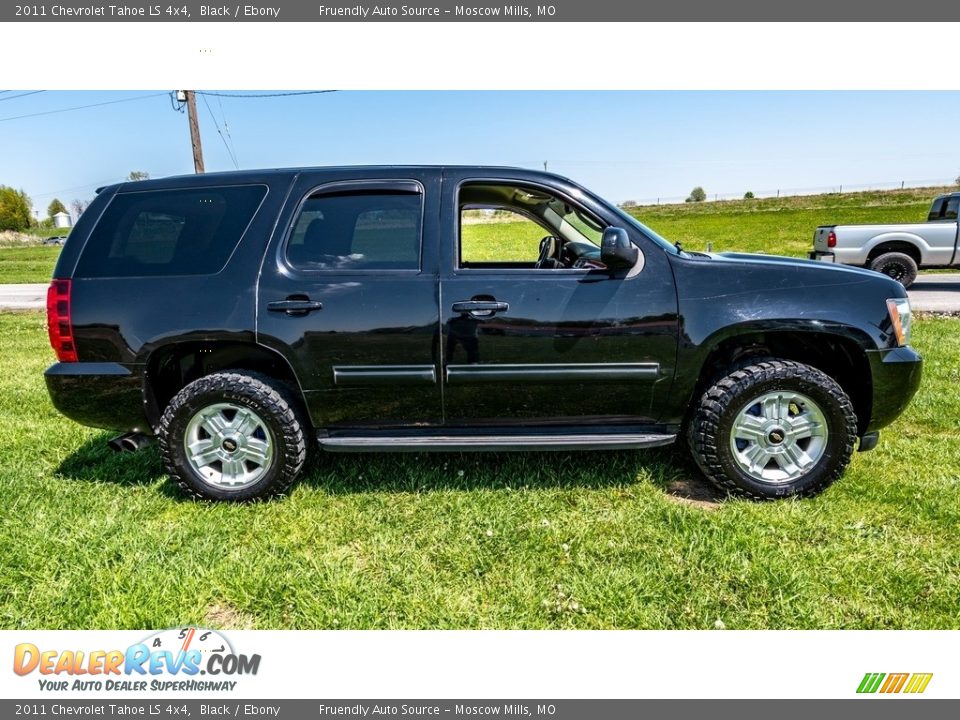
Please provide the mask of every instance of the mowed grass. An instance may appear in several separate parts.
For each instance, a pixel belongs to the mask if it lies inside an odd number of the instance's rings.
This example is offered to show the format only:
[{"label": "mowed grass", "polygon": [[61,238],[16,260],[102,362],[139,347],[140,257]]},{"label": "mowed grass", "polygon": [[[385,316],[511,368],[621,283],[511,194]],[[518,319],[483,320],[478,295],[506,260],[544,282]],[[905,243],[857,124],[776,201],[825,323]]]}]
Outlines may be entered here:
[{"label": "mowed grass", "polygon": [[726,628],[958,628],[960,482],[960,319],[921,319],[914,343],[926,356],[924,387],[903,418],[884,433],[877,451],[856,456],[845,478],[816,499],[763,504],[713,497],[681,454],[669,451],[564,454],[323,456],[287,499],[245,506],[185,501],[164,481],[156,449],[118,456],[104,446],[109,433],[83,428],[57,415],[45,392],[41,372],[51,360],[41,313],[0,314],[0,493],[0,625],[4,628],[139,628],[191,623],[216,627],[289,628],[714,628],[720,621]]},{"label": "mowed grass", "polygon": [[51,279],[54,266],[61,250],[60,246],[27,246],[25,247],[0,247],[0,284],[15,283],[46,283]]},{"label": "mowed grass", "polygon": [[[628,211],[642,222],[670,241],[682,243],[686,249],[704,251],[710,246],[714,252],[749,252],[804,257],[812,250],[814,229],[819,225],[913,223],[924,222],[933,197],[952,188],[922,188],[899,191],[881,191],[729,201],[631,207]],[[514,260],[519,261],[536,261],[539,239],[547,233],[529,221],[465,224],[462,229],[464,258],[476,261]]]},{"label": "mowed grass", "polygon": [[924,223],[933,198],[937,195],[957,188],[922,188],[899,191],[879,191],[734,201],[709,202],[629,208],[629,212],[670,241],[680,241],[687,249],[704,251],[710,242],[714,252],[752,252],[803,257],[812,250],[814,229],[821,225],[911,223]]}]

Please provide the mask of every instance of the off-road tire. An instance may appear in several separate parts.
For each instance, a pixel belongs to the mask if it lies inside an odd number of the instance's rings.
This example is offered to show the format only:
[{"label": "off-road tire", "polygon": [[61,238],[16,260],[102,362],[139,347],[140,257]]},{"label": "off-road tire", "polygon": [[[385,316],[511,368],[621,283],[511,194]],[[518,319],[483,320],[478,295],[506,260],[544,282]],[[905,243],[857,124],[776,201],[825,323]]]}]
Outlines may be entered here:
[{"label": "off-road tire", "polygon": [[[184,387],[169,403],[160,421],[157,432],[158,442],[166,471],[184,493],[196,499],[243,501],[268,498],[285,494],[301,473],[307,457],[309,425],[299,403],[285,384],[263,375],[245,371],[216,373],[202,377]],[[184,445],[184,435],[190,419],[203,407],[224,402],[244,406],[254,411],[269,427],[275,447],[271,466],[254,484],[238,489],[218,487],[204,480],[190,465]]]},{"label": "off-road tire", "polygon": [[909,287],[916,279],[918,272],[917,262],[908,254],[897,252],[887,252],[876,257],[869,263],[869,269],[885,274],[901,283],[905,288]]},{"label": "off-road tire", "polygon": [[[797,496],[806,497],[817,495],[843,474],[852,456],[857,435],[857,420],[851,400],[834,380],[815,368],[793,361],[771,360],[757,363],[735,370],[718,381],[702,395],[689,427],[687,437],[692,456],[704,475],[721,490],[729,494],[759,500],[770,500]],[[816,464],[795,480],[773,483],[752,478],[737,466],[730,448],[730,435],[736,414],[752,399],[775,390],[792,390],[802,393],[818,404],[826,420],[828,435],[825,451]]]}]

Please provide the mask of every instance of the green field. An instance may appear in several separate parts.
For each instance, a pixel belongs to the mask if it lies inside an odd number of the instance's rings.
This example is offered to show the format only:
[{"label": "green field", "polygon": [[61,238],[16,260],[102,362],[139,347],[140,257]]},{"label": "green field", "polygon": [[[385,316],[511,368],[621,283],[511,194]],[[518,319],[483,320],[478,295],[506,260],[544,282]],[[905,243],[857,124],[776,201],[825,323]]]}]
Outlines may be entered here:
[{"label": "green field", "polygon": [[[885,191],[762,199],[746,201],[727,201],[636,207],[628,211],[668,240],[681,242],[687,249],[705,251],[710,243],[714,252],[741,251],[805,257],[811,249],[814,229],[819,225],[834,224],[924,222],[933,196],[950,188],[926,188],[900,191]],[[464,257],[478,261],[513,260],[533,261],[537,256],[538,241],[546,232],[537,228],[530,222],[490,222],[463,225]]]},{"label": "green field", "polygon": [[873,452],[856,456],[845,477],[816,499],[765,504],[716,498],[682,457],[671,450],[581,454],[324,456],[287,499],[245,506],[184,501],[163,479],[156,449],[116,456],[104,446],[109,434],[80,427],[56,414],[44,389],[41,370],[52,360],[41,313],[0,314],[0,444],[0,628],[165,628],[181,623],[236,628],[716,628],[960,628],[960,555],[957,551],[960,499],[960,319],[922,318],[915,327],[915,344],[926,356],[925,380],[919,396]]},{"label": "green field", "polygon": [[711,241],[714,252],[738,251],[756,252],[803,257],[812,249],[814,229],[820,225],[925,222],[933,196],[957,188],[924,188],[899,191],[881,191],[750,200],[695,203],[631,208],[630,212],[667,239],[682,242],[688,249],[703,251]]},{"label": "green field", "polygon": [[25,247],[0,247],[0,284],[11,283],[47,283],[52,276],[53,269],[61,248],[57,246],[27,246]]}]

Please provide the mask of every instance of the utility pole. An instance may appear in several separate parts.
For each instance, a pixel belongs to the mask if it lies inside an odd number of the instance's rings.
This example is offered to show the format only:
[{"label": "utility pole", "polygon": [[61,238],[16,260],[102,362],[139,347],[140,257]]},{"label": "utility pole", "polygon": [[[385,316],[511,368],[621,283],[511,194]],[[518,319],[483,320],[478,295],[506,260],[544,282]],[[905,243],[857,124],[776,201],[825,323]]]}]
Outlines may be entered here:
[{"label": "utility pole", "polygon": [[177,101],[186,103],[195,171],[198,175],[205,172],[200,134],[197,113],[195,97],[195,91],[184,90],[182,91],[177,91]]}]

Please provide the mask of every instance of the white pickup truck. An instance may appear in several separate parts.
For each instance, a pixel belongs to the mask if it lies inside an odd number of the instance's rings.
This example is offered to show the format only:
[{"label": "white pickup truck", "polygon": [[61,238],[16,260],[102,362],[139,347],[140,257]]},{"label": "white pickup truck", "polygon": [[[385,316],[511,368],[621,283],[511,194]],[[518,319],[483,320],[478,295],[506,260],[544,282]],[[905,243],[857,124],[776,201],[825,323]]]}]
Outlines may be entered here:
[{"label": "white pickup truck", "polygon": [[814,234],[814,251],[809,254],[810,259],[865,267],[885,274],[897,280],[907,287],[915,280],[919,268],[943,268],[960,266],[960,255],[958,223],[958,209],[960,205],[960,192],[937,196],[933,201],[926,223],[882,225],[838,225],[817,227]]}]

